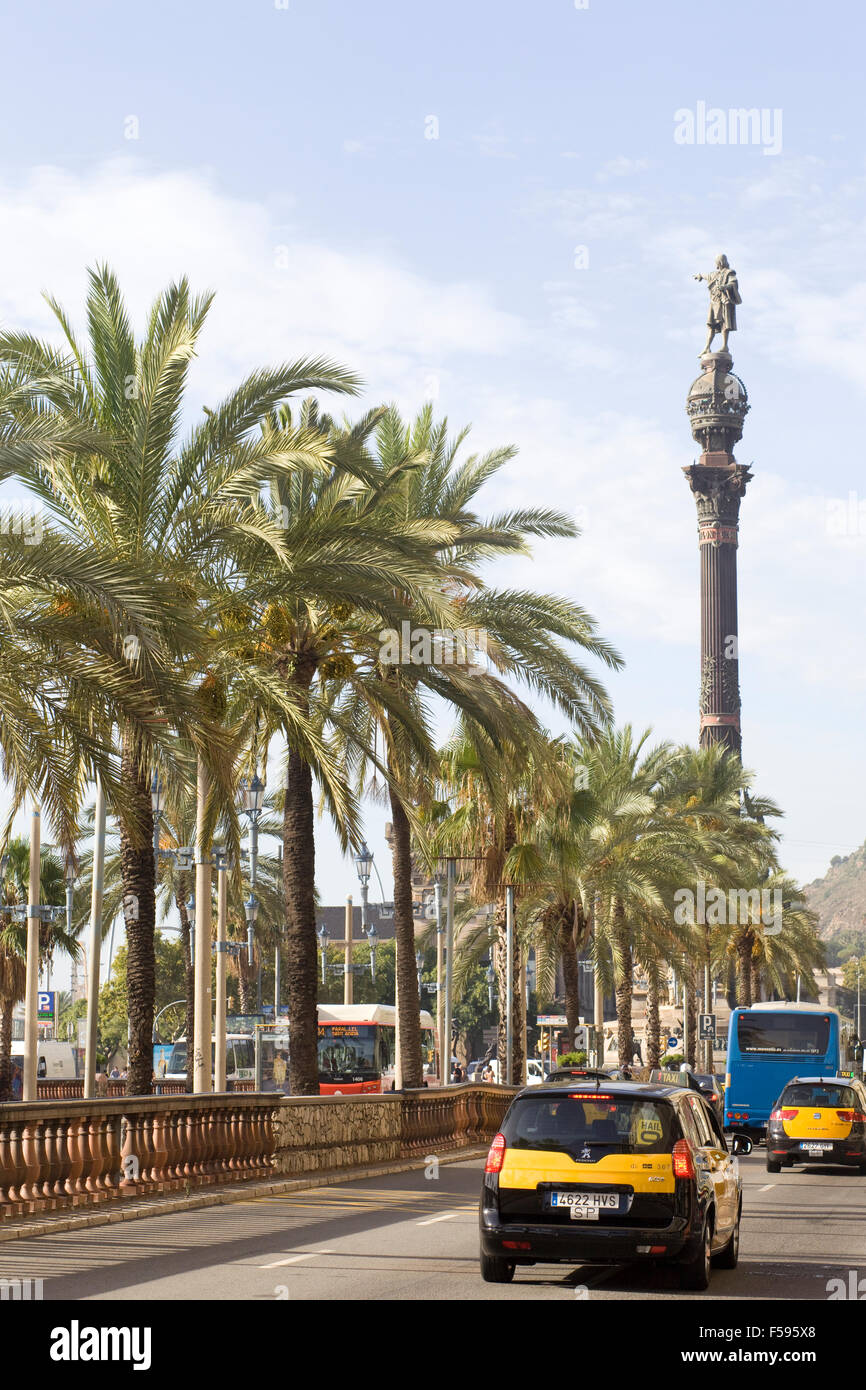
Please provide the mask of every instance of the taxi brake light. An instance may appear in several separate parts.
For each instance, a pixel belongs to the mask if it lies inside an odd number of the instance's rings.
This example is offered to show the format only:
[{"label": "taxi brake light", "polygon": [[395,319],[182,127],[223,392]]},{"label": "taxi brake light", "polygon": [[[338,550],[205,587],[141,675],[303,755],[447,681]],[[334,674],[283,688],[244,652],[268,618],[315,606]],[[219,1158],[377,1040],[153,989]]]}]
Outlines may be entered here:
[{"label": "taxi brake light", "polygon": [[603,1100],[611,1101],[612,1097],[609,1093],[586,1092],[580,1093],[568,1093],[568,1098],[582,1100],[590,1100],[592,1101]]},{"label": "taxi brake light", "polygon": [[782,1108],[773,1111],[770,1116],[770,1120],[781,1121],[789,1121],[797,1118],[798,1110],[795,1108]]},{"label": "taxi brake light", "polygon": [[501,1171],[504,1161],[506,1146],[506,1141],[503,1133],[497,1133],[492,1142],[488,1154],[485,1166],[485,1173],[497,1174]]},{"label": "taxi brake light", "polygon": [[695,1178],[696,1174],[692,1153],[692,1149],[688,1140],[682,1138],[673,1146],[672,1155],[673,1170],[675,1178]]}]

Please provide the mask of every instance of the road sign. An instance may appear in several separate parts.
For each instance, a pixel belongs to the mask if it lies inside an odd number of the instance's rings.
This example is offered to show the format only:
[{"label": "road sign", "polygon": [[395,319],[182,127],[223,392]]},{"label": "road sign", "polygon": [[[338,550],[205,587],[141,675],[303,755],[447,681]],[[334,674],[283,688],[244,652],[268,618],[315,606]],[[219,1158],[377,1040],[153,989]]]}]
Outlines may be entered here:
[{"label": "road sign", "polygon": [[564,1015],[538,1015],[536,1021],[538,1026],[559,1027],[567,1027],[567,1017]]},{"label": "road sign", "polygon": [[699,1017],[699,1040],[706,1040],[714,1039],[716,1035],[716,1016],[713,1014],[701,1014]]},{"label": "road sign", "polygon": [[37,998],[37,1021],[40,1023],[53,1023],[55,1020],[55,991],[43,991],[38,993]]},{"label": "road sign", "polygon": [[667,1038],[667,1048],[669,1051],[677,1048],[680,1043],[680,1039],[674,1035]]}]

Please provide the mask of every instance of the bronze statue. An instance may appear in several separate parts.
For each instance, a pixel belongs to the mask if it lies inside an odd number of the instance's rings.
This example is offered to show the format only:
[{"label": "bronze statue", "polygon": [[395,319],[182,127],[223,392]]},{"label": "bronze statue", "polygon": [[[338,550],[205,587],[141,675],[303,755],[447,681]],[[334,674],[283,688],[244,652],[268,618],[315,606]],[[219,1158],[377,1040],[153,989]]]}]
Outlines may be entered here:
[{"label": "bronze statue", "polygon": [[736,272],[730,268],[726,255],[719,255],[716,260],[714,271],[706,275],[696,274],[693,279],[707,281],[710,297],[709,315],[707,320],[708,334],[706,345],[699,356],[710,352],[713,339],[718,332],[722,332],[722,351],[728,351],[728,335],[730,331],[736,331],[736,306],[741,303]]}]

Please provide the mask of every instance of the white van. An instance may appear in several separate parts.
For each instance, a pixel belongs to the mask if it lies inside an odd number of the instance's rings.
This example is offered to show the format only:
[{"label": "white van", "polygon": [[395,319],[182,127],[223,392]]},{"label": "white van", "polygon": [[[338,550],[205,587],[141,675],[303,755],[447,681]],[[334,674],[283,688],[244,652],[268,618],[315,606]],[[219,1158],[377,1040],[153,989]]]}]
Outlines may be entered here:
[{"label": "white van", "polygon": [[[37,1059],[37,1080],[75,1080],[78,1075],[76,1055],[71,1044],[58,1041],[40,1039],[38,1044]],[[13,1058],[19,1057],[23,1067],[24,1043],[16,1040],[12,1042],[11,1054]]]}]

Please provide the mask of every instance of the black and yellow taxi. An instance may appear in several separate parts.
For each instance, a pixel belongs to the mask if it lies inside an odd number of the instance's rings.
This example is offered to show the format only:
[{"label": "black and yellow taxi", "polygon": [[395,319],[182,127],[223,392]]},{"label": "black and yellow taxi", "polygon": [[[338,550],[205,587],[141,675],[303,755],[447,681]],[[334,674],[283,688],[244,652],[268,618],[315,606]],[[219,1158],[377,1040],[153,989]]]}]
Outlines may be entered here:
[{"label": "black and yellow taxi", "polygon": [[786,1084],[769,1117],[766,1144],[767,1172],[778,1173],[782,1166],[792,1166],[796,1163],[817,1163],[857,1167],[861,1173],[866,1173],[866,1088],[857,1078],[837,1076],[831,1077],[796,1077]]},{"label": "black and yellow taxi", "polygon": [[742,1185],[734,1155],[751,1151],[751,1140],[737,1135],[731,1153],[713,1109],[699,1093],[677,1083],[567,1080],[524,1089],[514,1099],[488,1152],[480,1206],[481,1274],[486,1282],[511,1282],[517,1266],[554,1262],[575,1264],[669,1261],[679,1264],[682,1286],[699,1290],[707,1287],[712,1262],[734,1269],[738,1259]]}]

